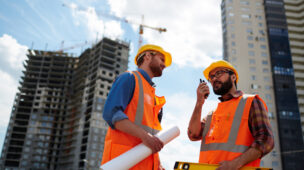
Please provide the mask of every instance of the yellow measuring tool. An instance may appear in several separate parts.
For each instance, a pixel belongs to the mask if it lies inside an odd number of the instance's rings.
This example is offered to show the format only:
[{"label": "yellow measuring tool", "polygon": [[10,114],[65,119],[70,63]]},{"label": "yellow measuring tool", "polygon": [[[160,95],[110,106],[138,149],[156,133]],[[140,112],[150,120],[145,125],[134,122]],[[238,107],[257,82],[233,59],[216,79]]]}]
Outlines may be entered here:
[{"label": "yellow measuring tool", "polygon": [[[175,162],[174,169],[175,170],[217,170],[215,169],[219,166],[218,165],[214,164],[203,164],[187,162]],[[243,167],[239,170],[272,170],[272,168],[268,168],[254,167]]]}]

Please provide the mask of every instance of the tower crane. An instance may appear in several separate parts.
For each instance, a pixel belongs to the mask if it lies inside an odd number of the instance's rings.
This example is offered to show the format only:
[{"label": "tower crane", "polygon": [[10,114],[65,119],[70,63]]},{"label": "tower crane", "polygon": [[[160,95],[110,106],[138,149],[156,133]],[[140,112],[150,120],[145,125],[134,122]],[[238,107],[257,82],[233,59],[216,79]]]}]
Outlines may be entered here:
[{"label": "tower crane", "polygon": [[[139,23],[129,20],[125,18],[119,17],[115,15],[106,13],[101,11],[95,11],[98,12],[97,15],[106,17],[111,18],[118,21],[130,24],[137,25],[139,26],[139,36],[138,47],[139,49],[142,43],[143,39],[142,37],[144,32],[144,28],[146,28],[158,31],[159,33],[166,32],[167,30],[166,28],[156,27],[151,26],[144,24],[144,17],[142,14],[142,19],[141,23]],[[78,11],[86,11],[86,9],[84,8],[79,8],[75,6],[69,4],[65,4],[65,3],[61,5],[64,7],[66,7],[77,10]]]},{"label": "tower crane", "polygon": [[62,43],[62,47],[58,50],[54,52],[60,52],[61,53],[66,50],[70,50],[76,48],[81,47],[85,45],[88,45],[88,43],[86,40],[85,42],[72,45],[73,46],[63,47],[63,41]]}]

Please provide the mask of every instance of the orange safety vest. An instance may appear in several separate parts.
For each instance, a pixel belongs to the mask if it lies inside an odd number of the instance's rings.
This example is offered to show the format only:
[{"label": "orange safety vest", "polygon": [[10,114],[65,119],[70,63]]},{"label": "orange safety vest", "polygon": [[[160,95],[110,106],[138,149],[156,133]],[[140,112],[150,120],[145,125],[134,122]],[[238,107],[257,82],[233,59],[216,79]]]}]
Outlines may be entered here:
[{"label": "orange safety vest", "polygon": [[[135,87],[132,99],[124,111],[124,113],[128,116],[129,120],[142,128],[146,131],[154,135],[162,129],[160,123],[158,119],[158,114],[160,110],[165,103],[165,97],[157,97],[155,94],[155,90],[138,71],[131,72],[135,77]],[[142,142],[139,138],[130,135],[115,129],[108,128],[107,134],[105,140],[103,156],[101,165],[131,149]],[[130,169],[135,170],[157,170],[159,166],[159,157],[157,153],[151,155]]]},{"label": "orange safety vest", "polygon": [[[247,95],[243,94],[245,95],[223,102],[219,103],[217,108],[212,114],[208,115],[206,120],[205,127],[202,133],[201,149],[200,152],[199,163],[218,164],[222,161],[229,161],[234,159],[239,156],[247,150],[251,145],[255,141],[250,131],[248,123],[249,113],[252,102],[255,96],[262,101],[267,111],[267,107],[263,100],[257,95]],[[260,158],[249,163],[246,166],[260,167]]]}]

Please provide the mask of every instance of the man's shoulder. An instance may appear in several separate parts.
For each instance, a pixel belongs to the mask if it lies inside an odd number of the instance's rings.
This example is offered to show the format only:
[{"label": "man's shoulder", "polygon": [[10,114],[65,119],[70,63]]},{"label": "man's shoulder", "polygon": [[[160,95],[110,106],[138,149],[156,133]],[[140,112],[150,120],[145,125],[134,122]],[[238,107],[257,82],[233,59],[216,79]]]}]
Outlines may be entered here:
[{"label": "man's shoulder", "polygon": [[123,79],[134,78],[134,76],[132,72],[133,71],[126,71],[124,72],[119,75],[118,75],[116,79],[123,78]]},{"label": "man's shoulder", "polygon": [[119,83],[127,83],[131,81],[134,81],[135,80],[134,76],[131,71],[126,71],[122,73],[116,77],[114,82]]}]

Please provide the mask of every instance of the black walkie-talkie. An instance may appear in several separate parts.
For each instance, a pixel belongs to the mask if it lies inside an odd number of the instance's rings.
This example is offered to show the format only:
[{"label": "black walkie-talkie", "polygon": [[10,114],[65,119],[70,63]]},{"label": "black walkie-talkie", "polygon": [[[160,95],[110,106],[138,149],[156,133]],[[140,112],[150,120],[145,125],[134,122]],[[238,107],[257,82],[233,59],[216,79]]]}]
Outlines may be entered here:
[{"label": "black walkie-talkie", "polygon": [[[205,96],[205,99],[208,99],[206,98],[210,95],[209,94],[205,94],[204,98]],[[200,79],[200,83],[206,82],[204,80]]]}]

